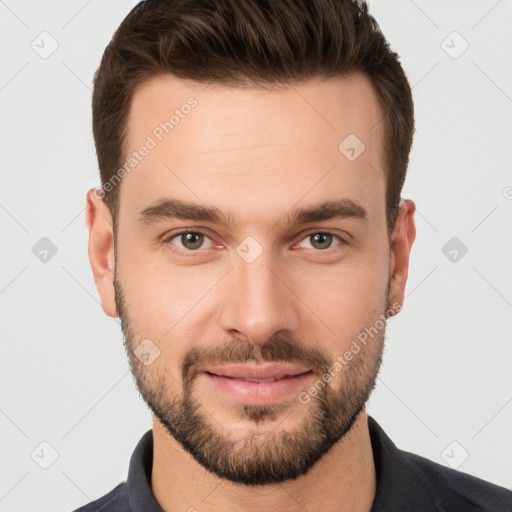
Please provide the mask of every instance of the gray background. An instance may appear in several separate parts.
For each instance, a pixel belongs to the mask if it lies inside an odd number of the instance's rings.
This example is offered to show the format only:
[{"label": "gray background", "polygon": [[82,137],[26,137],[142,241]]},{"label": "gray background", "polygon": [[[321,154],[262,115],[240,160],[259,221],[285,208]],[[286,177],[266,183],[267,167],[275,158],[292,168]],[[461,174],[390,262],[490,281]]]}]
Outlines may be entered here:
[{"label": "gray background", "polygon": [[[24,1],[0,0],[1,69],[0,74],[0,124],[1,164],[0,219],[2,234],[0,289],[2,355],[0,361],[0,511],[68,511],[104,494],[126,478],[130,454],[143,433],[151,427],[151,417],[134,386],[124,352],[119,322],[103,314],[88,261],[84,210],[86,190],[100,184],[91,131],[90,103],[92,78],[108,40],[135,1],[108,0]],[[511,380],[512,246],[512,121],[512,1],[373,0],[370,7],[401,60],[414,91],[417,128],[404,195],[417,203],[417,239],[414,245],[404,308],[389,324],[384,363],[368,409],[399,447],[512,489],[512,384]],[[44,237],[48,238],[58,251],[53,253]]]}]

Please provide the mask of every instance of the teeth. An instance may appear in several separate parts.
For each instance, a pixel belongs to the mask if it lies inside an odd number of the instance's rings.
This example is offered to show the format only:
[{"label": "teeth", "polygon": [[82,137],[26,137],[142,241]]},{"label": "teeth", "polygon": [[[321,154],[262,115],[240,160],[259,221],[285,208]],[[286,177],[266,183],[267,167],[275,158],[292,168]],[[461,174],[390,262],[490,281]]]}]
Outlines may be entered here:
[{"label": "teeth", "polygon": [[274,382],[274,381],[282,379],[284,377],[286,377],[286,375],[277,375],[273,378],[263,379],[243,379],[244,381],[249,382]]},{"label": "teeth", "polygon": [[271,379],[243,379],[244,381],[249,382],[255,382],[259,383],[264,382],[272,382],[277,379],[269,378]]}]

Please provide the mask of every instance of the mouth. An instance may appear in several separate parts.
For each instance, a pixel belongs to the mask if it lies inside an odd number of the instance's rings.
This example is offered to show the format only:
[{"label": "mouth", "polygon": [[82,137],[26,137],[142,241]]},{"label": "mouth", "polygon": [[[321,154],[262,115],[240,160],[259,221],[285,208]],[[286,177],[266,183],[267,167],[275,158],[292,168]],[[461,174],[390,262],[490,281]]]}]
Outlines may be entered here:
[{"label": "mouth", "polygon": [[208,374],[251,382],[272,382],[286,378],[294,377],[313,372],[308,368],[290,364],[272,364],[267,366],[241,365],[233,365],[209,368],[204,371]]},{"label": "mouth", "polygon": [[[300,374],[294,375],[280,375],[273,377],[275,378],[261,379],[239,378],[232,377],[226,376],[222,376],[227,378],[241,380],[245,382],[263,383],[270,382],[274,382],[279,380],[292,378],[300,375],[304,375],[306,373],[311,373],[309,372],[305,372]],[[209,375],[221,376],[211,373],[207,372],[205,372],[211,374]]]},{"label": "mouth", "polygon": [[217,390],[229,396],[239,403],[255,405],[280,401],[298,392],[305,382],[311,378],[313,371],[307,368],[288,364],[275,364],[266,366],[240,365],[233,365],[206,369],[203,373]]}]

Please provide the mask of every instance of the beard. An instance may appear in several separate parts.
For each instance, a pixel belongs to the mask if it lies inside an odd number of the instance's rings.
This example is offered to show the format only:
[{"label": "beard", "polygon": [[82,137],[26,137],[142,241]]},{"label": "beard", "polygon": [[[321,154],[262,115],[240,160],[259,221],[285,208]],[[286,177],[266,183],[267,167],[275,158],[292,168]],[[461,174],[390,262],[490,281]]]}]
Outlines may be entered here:
[{"label": "beard", "polygon": [[[274,362],[298,364],[311,369],[317,378],[315,385],[319,383],[323,375],[333,367],[333,358],[320,346],[307,346],[291,336],[274,336],[263,345],[256,345],[245,339],[233,339],[216,347],[196,345],[186,353],[181,363],[181,382],[177,382],[169,371],[154,364],[150,367],[144,365],[134,354],[134,349],[143,337],[136,337],[136,329],[130,317],[120,283],[115,276],[114,282],[117,309],[124,336],[124,345],[139,393],[154,415],[170,434],[197,462],[214,475],[236,483],[255,486],[282,483],[305,474],[337,443],[350,431],[373,391],[382,361],[386,325],[348,361],[344,361],[344,365],[330,383],[323,381],[316,394],[306,403],[285,401],[263,405],[236,404],[232,407],[247,424],[247,430],[236,437],[219,422],[213,416],[194,396],[196,378],[205,367],[234,363],[257,362]],[[302,421],[290,431],[277,428],[293,412],[302,416]],[[387,317],[389,286],[387,290],[380,313]],[[268,421],[278,422],[272,430],[256,428]],[[181,393],[171,389],[181,386]]]}]

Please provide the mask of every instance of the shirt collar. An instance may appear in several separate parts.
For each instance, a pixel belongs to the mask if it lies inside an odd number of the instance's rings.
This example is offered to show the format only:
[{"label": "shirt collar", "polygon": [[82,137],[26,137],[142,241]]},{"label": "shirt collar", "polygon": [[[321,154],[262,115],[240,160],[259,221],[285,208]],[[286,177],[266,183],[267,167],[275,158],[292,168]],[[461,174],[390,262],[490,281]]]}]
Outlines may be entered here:
[{"label": "shirt collar", "polygon": [[151,485],[151,477],[153,457],[153,432],[151,429],[143,435],[135,449],[130,460],[129,470],[126,485],[130,508],[131,512],[165,512],[156,500],[152,492]]},{"label": "shirt collar", "polygon": [[433,512],[441,510],[431,498],[435,493],[430,489],[430,485],[424,474],[408,459],[409,452],[402,451],[397,447],[374,418],[368,415],[368,424],[375,466],[377,482],[376,495],[370,512],[402,512],[428,510]]},{"label": "shirt collar", "polygon": [[[375,498],[370,512],[399,512],[424,510],[428,504],[428,510],[439,510],[430,497],[433,494],[428,492],[429,484],[422,472],[409,462],[406,456],[407,452],[399,450],[375,419],[368,415],[368,424],[376,471],[377,485]],[[131,457],[127,482],[127,490],[130,507],[132,512],[164,512],[156,500],[151,489],[151,476],[153,457],[153,433],[150,429],[141,438]]]}]

